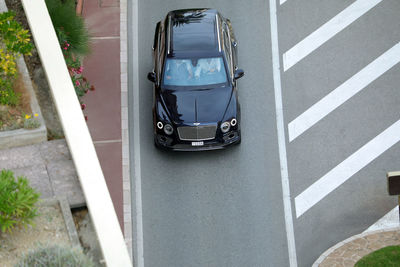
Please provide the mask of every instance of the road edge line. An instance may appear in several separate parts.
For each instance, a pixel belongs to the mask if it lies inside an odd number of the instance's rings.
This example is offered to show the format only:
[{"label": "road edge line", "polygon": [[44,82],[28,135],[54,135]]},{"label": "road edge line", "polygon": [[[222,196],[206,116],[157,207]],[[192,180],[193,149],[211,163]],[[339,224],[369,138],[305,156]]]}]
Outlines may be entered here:
[{"label": "road edge line", "polygon": [[139,29],[138,12],[138,0],[128,1],[128,53],[128,95],[129,103],[133,104],[128,106],[129,114],[133,114],[133,122],[129,119],[130,136],[129,134],[130,144],[133,144],[133,153],[130,149],[130,166],[134,166],[130,168],[131,176],[131,181],[133,176],[134,181],[131,185],[132,200],[135,200],[135,204],[131,206],[132,210],[132,216],[135,216],[135,220],[132,224],[134,255],[134,266],[139,267],[144,267],[143,227],[142,206],[141,175],[140,146],[140,124],[139,109],[140,105],[139,96],[139,48],[138,33]]},{"label": "road edge line", "polygon": [[297,261],[295,241],[293,221],[290,192],[286,148],[286,141],[284,127],[282,96],[280,65],[277,18],[276,0],[269,0],[270,15],[271,37],[272,59],[275,100],[277,127],[277,132],[279,152],[283,199],[285,219],[285,223],[288,247],[288,250],[290,267],[297,267]]}]

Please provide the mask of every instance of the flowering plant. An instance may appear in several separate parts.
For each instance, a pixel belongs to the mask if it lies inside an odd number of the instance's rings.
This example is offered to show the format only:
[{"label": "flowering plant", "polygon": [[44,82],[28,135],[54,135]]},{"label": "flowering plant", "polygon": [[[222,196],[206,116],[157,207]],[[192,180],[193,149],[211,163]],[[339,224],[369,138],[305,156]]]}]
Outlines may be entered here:
[{"label": "flowering plant", "polygon": [[38,120],[38,116],[40,116],[36,113],[35,113],[31,115],[27,114],[25,114],[24,121],[23,125],[25,129],[34,129],[40,127],[40,122]]},{"label": "flowering plant", "polygon": [[80,101],[82,110],[87,106],[83,103],[82,98],[89,90],[94,91],[95,89],[93,85],[91,85],[83,75],[84,68],[79,57],[74,54],[70,49],[74,47],[66,40],[66,35],[61,29],[58,34],[60,42],[60,46],[61,46],[66,63],[68,70],[70,74],[73,85],[74,85],[75,91]]},{"label": "flowering plant", "polygon": [[7,105],[16,105],[18,102],[18,95],[12,90],[17,74],[16,58],[21,55],[31,55],[31,51],[33,47],[32,43],[30,41],[30,36],[27,30],[23,29],[22,25],[14,20],[15,12],[12,11],[8,12],[0,13],[0,103]]}]

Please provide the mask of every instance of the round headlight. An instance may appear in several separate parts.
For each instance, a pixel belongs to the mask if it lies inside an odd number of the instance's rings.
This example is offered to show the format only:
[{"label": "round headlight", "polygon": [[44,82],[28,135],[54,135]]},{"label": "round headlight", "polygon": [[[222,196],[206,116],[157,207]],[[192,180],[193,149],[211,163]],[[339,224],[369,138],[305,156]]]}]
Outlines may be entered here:
[{"label": "round headlight", "polygon": [[237,124],[237,120],[234,118],[233,118],[230,123],[231,123],[232,126],[235,126]]},{"label": "round headlight", "polygon": [[158,123],[157,121],[157,127],[161,130],[163,127],[163,123],[159,121]]},{"label": "round headlight", "polygon": [[223,122],[220,127],[221,131],[224,133],[228,132],[230,128],[230,123],[228,122]]},{"label": "round headlight", "polygon": [[170,124],[166,124],[164,127],[164,131],[167,135],[171,135],[173,132],[173,128]]}]

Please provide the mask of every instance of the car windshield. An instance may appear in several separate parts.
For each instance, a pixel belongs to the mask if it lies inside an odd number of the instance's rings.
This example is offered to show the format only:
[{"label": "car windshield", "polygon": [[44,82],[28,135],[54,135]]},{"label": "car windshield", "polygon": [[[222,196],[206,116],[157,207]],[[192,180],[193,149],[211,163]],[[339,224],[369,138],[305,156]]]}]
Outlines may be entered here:
[{"label": "car windshield", "polygon": [[184,59],[167,59],[165,66],[163,78],[163,82],[165,86],[171,86],[194,87],[224,84],[227,82],[227,77],[224,62],[222,57],[212,57],[208,58]]}]

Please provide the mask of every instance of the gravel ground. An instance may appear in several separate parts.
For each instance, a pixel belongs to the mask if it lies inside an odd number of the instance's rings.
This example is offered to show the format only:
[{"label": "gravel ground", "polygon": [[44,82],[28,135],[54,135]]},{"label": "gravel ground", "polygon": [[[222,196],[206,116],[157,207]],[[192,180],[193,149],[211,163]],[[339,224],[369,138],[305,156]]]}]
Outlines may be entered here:
[{"label": "gravel ground", "polygon": [[53,206],[39,206],[39,215],[34,222],[34,226],[29,226],[26,228],[17,228],[11,233],[0,233],[0,266],[5,267],[13,266],[20,259],[22,255],[35,248],[37,243],[46,244],[70,245],[69,237],[59,205],[57,204]]}]

